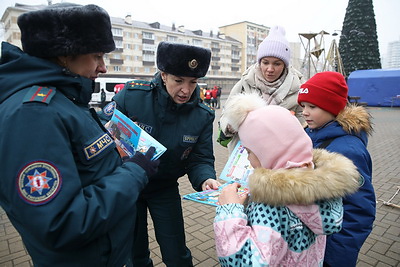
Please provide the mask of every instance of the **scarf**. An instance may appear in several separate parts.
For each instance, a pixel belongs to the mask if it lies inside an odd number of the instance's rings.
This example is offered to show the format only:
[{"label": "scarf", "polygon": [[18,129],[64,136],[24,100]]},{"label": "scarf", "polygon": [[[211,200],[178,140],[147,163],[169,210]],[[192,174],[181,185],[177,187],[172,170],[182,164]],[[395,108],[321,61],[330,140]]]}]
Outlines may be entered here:
[{"label": "scarf", "polygon": [[267,105],[273,104],[274,105],[278,105],[283,101],[280,99],[275,97],[278,93],[278,90],[285,80],[288,74],[288,68],[286,67],[283,72],[280,78],[273,82],[268,82],[264,77],[261,71],[261,69],[258,63],[255,69],[255,80],[256,88],[260,89],[263,99],[266,101]]}]

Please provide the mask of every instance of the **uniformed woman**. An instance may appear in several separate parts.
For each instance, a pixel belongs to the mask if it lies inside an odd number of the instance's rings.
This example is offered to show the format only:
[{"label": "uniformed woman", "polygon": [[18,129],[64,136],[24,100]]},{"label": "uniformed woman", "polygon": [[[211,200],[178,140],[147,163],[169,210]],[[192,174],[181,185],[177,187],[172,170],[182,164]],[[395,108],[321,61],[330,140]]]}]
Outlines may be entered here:
[{"label": "uniformed woman", "polygon": [[213,110],[201,103],[197,84],[198,78],[205,76],[208,70],[211,56],[210,50],[204,48],[175,43],[161,42],[158,47],[157,54],[157,66],[160,71],[155,76],[151,82],[139,81],[128,82],[123,90],[114,97],[117,108],[130,117],[136,117],[138,124],[168,149],[160,158],[159,172],[154,176],[141,194],[137,206],[138,212],[133,251],[133,266],[152,266],[148,244],[147,221],[147,208],[154,223],[156,238],[160,246],[163,262],[168,266],[192,266],[192,258],[190,250],[186,247],[184,226],[181,203],[177,179],[187,174],[194,189],[198,191],[213,188],[218,188],[214,166],[213,143],[213,123],[215,115]]},{"label": "uniformed woman", "polygon": [[50,5],[44,9],[22,14],[18,19],[24,52],[9,43],[2,42],[0,70],[1,89],[0,94],[0,158],[1,166],[0,204],[19,233],[35,266],[122,266],[126,264],[132,248],[132,239],[136,217],[136,201],[140,192],[148,182],[148,177],[155,173],[157,164],[149,159],[152,155],[137,154],[130,162],[122,163],[114,142],[97,118],[97,113],[88,109],[95,78],[106,71],[103,55],[115,49],[109,15],[101,8],[95,5],[82,6],[68,3]]}]

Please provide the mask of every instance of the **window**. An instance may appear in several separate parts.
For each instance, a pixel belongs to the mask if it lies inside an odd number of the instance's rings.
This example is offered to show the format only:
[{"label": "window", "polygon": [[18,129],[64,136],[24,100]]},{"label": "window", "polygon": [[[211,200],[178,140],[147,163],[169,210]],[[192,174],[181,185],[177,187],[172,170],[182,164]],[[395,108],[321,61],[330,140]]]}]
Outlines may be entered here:
[{"label": "window", "polygon": [[114,36],[118,36],[122,37],[123,36],[123,32],[121,28],[112,28],[112,33]]},{"label": "window", "polygon": [[167,35],[166,41],[171,42],[177,42],[178,41],[178,37],[176,36]]},{"label": "window", "polygon": [[123,45],[122,40],[114,40],[116,48],[123,48]]},{"label": "window", "polygon": [[143,61],[145,61],[154,62],[155,60],[155,55],[153,54],[143,54]]},{"label": "window", "polygon": [[114,66],[113,68],[114,72],[120,72],[121,71],[121,67],[119,66]]},{"label": "window", "polygon": [[154,39],[154,34],[150,32],[143,32],[143,39],[155,40]]},{"label": "window", "polygon": [[194,46],[202,46],[202,40],[197,39],[193,39],[192,42]]}]

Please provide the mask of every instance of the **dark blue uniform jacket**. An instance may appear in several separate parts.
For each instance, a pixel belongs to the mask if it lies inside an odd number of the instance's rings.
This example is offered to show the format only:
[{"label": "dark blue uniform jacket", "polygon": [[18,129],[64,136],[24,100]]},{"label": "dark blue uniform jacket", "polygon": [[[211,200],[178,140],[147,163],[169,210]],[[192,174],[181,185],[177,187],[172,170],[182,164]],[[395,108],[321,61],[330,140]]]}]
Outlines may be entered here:
[{"label": "dark blue uniform jacket", "polygon": [[130,252],[136,212],[135,204],[140,192],[147,183],[148,179],[143,169],[133,163],[122,164],[114,142],[98,122],[98,118],[88,108],[93,86],[93,81],[71,73],[51,61],[29,56],[18,48],[3,42],[0,69],[0,143],[1,151],[0,158],[1,166],[0,203],[12,223],[21,235],[24,243],[36,266],[121,266],[125,264]]},{"label": "dark blue uniform jacket", "polygon": [[117,108],[129,117],[135,116],[139,125],[168,149],[160,158],[159,172],[150,181],[144,192],[149,193],[164,189],[170,186],[176,186],[178,178],[187,174],[194,189],[200,191],[201,185],[206,179],[211,178],[216,179],[214,166],[213,143],[213,123],[215,116],[214,111],[203,104],[199,103],[199,87],[197,86],[196,90],[188,103],[180,104],[176,104],[169,96],[163,84],[159,72],[151,82],[143,81],[136,81],[128,82],[123,90],[113,97],[117,104]]}]

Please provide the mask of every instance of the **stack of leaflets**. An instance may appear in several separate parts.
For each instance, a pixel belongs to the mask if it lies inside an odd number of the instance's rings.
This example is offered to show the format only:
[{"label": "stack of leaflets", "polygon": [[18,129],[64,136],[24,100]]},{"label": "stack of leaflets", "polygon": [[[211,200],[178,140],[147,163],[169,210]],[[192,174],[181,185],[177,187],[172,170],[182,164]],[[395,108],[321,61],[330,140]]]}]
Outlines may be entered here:
[{"label": "stack of leaflets", "polygon": [[142,152],[144,155],[151,146],[155,147],[155,153],[152,160],[158,159],[166,150],[166,148],[154,138],[121,112],[115,108],[113,115],[111,119],[106,125],[107,129],[113,137],[116,144],[121,157],[133,157],[136,152]]},{"label": "stack of leaflets", "polygon": [[253,168],[247,158],[248,154],[246,150],[243,146],[240,141],[239,141],[235,147],[221,173],[219,178],[227,182],[216,190],[208,190],[200,192],[191,193],[183,196],[183,199],[195,201],[197,202],[214,206],[218,206],[218,198],[222,189],[228,184],[236,182],[242,185],[238,190],[238,194],[240,195],[248,193],[248,189],[247,184],[249,176],[253,173]]}]

